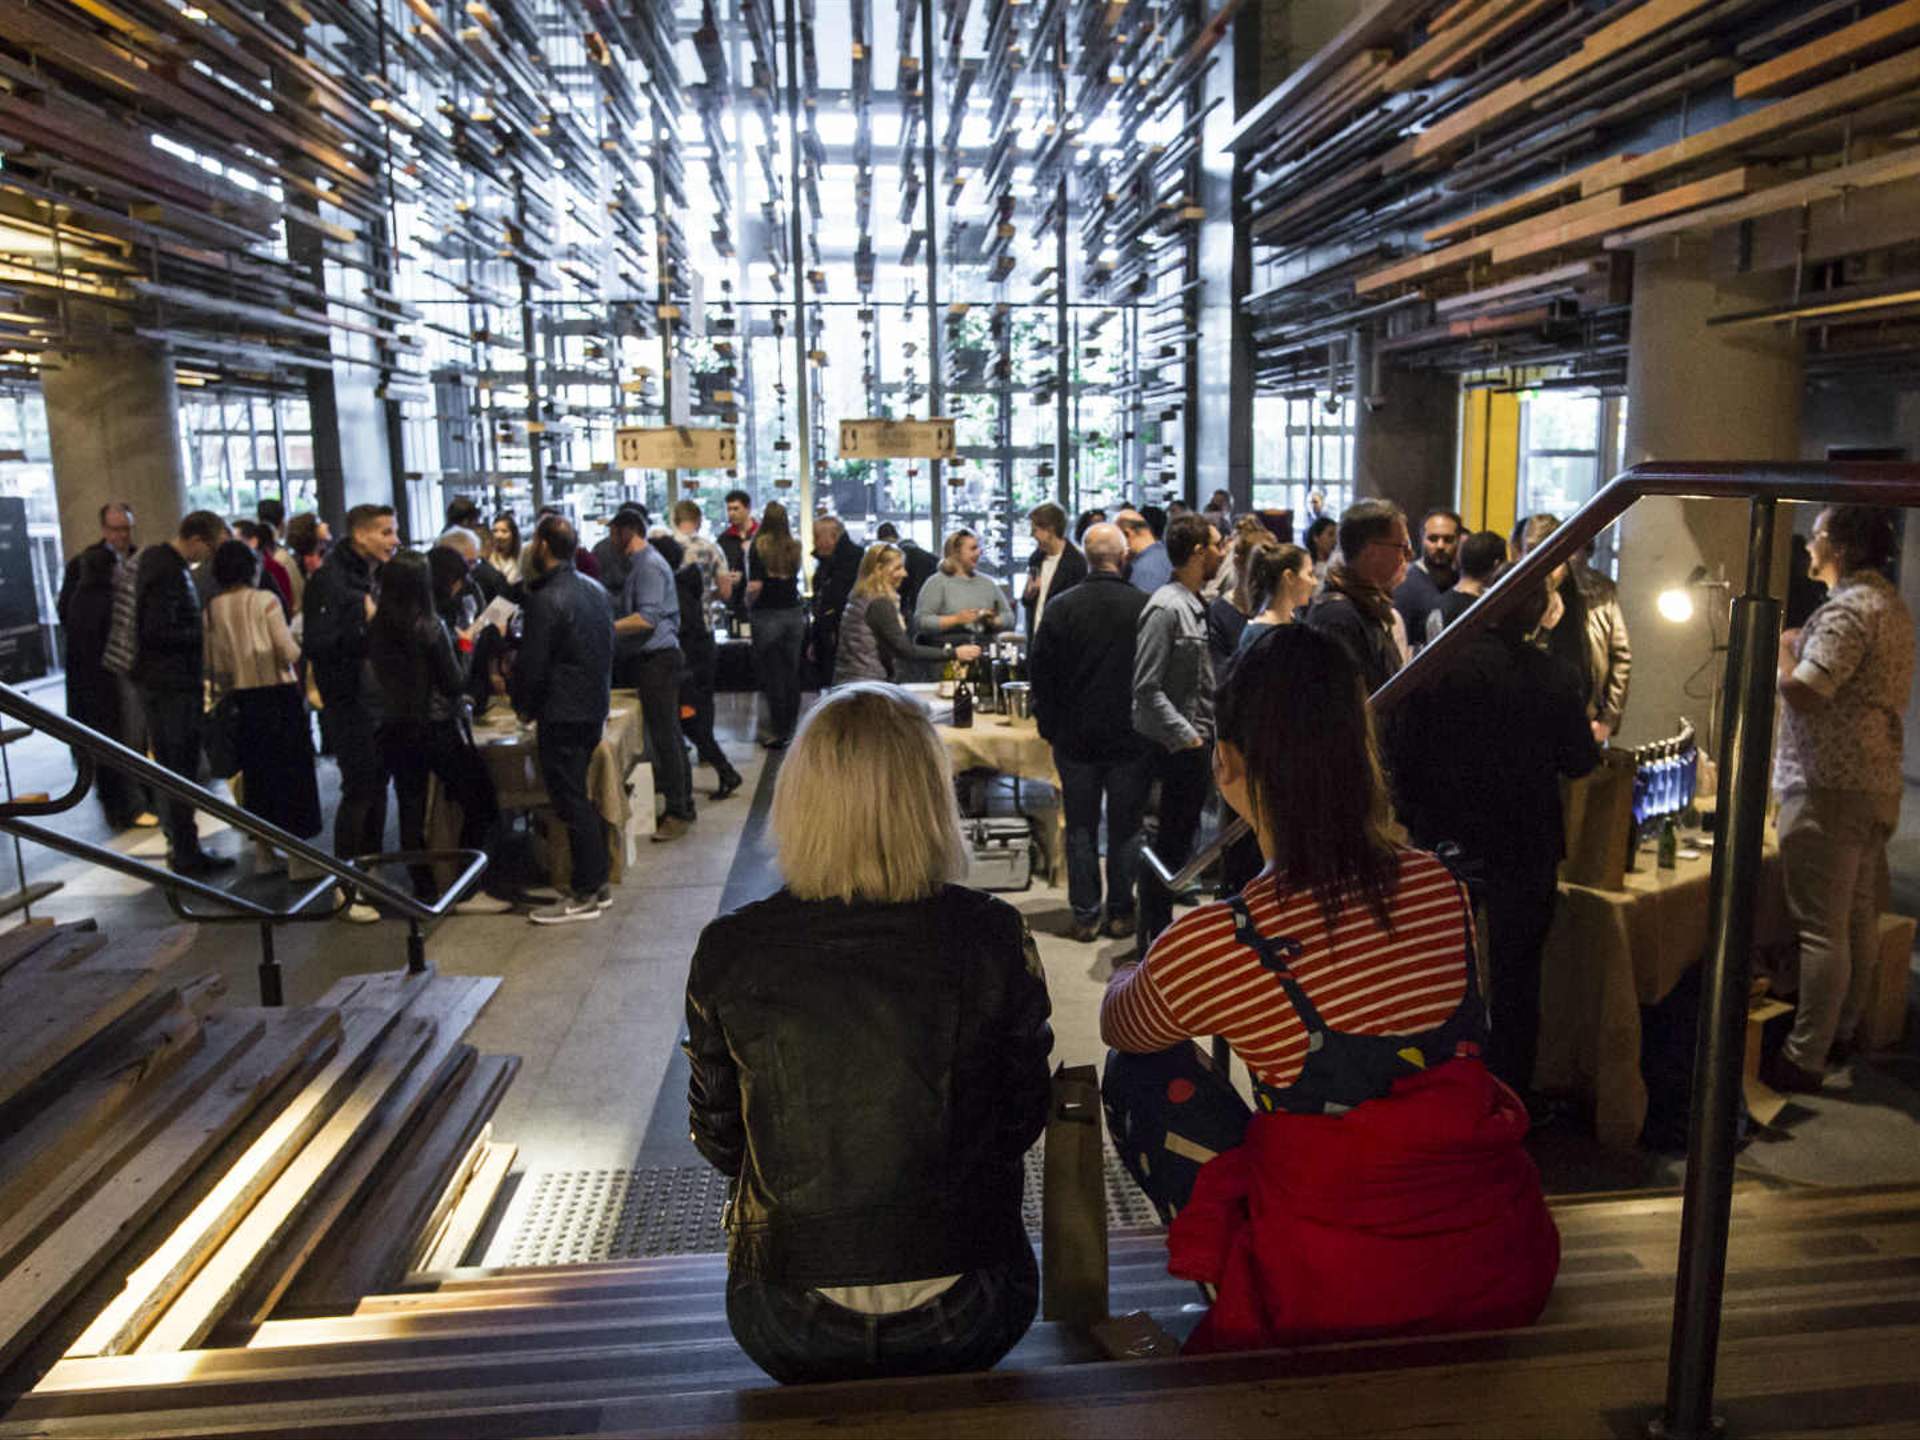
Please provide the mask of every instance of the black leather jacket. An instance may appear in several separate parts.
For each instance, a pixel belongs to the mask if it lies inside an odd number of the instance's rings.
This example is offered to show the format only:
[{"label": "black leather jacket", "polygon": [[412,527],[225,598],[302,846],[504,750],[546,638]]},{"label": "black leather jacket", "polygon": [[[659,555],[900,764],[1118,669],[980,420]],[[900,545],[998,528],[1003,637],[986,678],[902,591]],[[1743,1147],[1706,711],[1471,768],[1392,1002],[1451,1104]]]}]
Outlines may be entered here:
[{"label": "black leather jacket", "polygon": [[692,1137],[704,1156],[736,1181],[728,1214],[730,1269],[797,1287],[882,1284],[967,1272],[1016,1259],[1027,1245],[1021,1218],[1023,1158],[1044,1127],[1049,1101],[1050,1006],[1043,976],[1022,916],[1006,902],[956,885],[927,900],[895,904],[800,901],[784,890],[708,924],[692,962],[687,993]]},{"label": "black leather jacket", "polygon": [[450,722],[459,717],[458,704],[466,688],[466,674],[445,624],[437,615],[424,618],[405,634],[397,635],[377,621],[372,625],[369,644],[372,669],[383,696],[383,719],[389,723],[425,724]]},{"label": "black leather jacket", "polygon": [[170,544],[160,544],[140,552],[136,594],[138,649],[132,678],[143,688],[156,691],[200,691],[204,665],[203,617],[190,566]]},{"label": "black leather jacket", "polygon": [[599,582],[582,575],[568,562],[527,583],[522,638],[510,681],[511,698],[516,712],[548,723],[603,724],[609,712],[611,671],[614,645],[614,619],[611,599]]}]

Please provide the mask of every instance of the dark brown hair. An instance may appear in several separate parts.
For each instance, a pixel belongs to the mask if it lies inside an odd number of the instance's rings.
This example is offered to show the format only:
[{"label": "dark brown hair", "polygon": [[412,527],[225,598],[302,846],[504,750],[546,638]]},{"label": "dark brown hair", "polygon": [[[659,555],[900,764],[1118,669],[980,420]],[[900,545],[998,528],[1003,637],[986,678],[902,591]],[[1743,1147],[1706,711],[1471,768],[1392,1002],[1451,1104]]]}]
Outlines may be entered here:
[{"label": "dark brown hair", "polygon": [[802,558],[798,540],[794,538],[786,508],[778,502],[770,502],[763,512],[753,546],[757,561],[768,579],[788,579],[797,577]]},{"label": "dark brown hair", "polygon": [[1885,572],[1895,557],[1897,529],[1893,512],[1883,508],[1858,505],[1834,505],[1827,510],[1826,534],[1830,544],[1843,553],[1845,572],[1865,568]]},{"label": "dark brown hair", "polygon": [[1287,625],[1264,633],[1233,665],[1217,696],[1217,739],[1233,745],[1244,757],[1254,816],[1275,847],[1271,860],[1284,889],[1312,891],[1329,926],[1336,924],[1349,903],[1364,903],[1379,923],[1390,928],[1388,908],[1399,882],[1398,849],[1392,837],[1390,806],[1362,677],[1356,664],[1341,643],[1304,625]]}]

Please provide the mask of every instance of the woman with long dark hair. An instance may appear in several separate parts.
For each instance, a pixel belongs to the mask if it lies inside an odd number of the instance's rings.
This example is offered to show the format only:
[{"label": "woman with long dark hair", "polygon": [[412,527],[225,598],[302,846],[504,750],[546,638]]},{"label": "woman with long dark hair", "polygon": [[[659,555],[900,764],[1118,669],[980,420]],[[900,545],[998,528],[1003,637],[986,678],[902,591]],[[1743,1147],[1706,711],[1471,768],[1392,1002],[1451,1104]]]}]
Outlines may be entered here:
[{"label": "woman with long dark hair", "polygon": [[[1216,1304],[1189,1341],[1190,1350],[1231,1350],[1377,1335],[1529,1325],[1544,1306],[1558,1266],[1558,1239],[1524,1141],[1527,1111],[1481,1062],[1488,1024],[1476,981],[1471,911],[1465,889],[1434,856],[1398,844],[1358,665],[1338,640],[1298,624],[1271,630],[1238,658],[1218,696],[1214,773],[1223,798],[1257,833],[1267,867],[1230,900],[1197,908],[1164,930],[1140,964],[1118,968],[1101,1007],[1102,1036],[1112,1045],[1103,1086],[1117,1153],[1169,1223],[1170,1270],[1219,1289]],[[1254,1112],[1192,1042],[1199,1036],[1223,1036],[1253,1077]]]},{"label": "woman with long dark hair", "polygon": [[769,705],[769,734],[764,743],[768,749],[780,750],[790,742],[797,724],[801,700],[801,661],[807,623],[798,581],[802,559],[800,542],[793,536],[786,508],[776,501],[767,504],[756,536],[747,550],[746,571],[752,650],[756,673]]},{"label": "woman with long dark hair", "polygon": [[[461,809],[461,848],[486,850],[499,813],[491,780],[466,731],[463,704],[466,674],[452,637],[435,604],[430,563],[426,556],[401,550],[382,570],[380,600],[369,631],[369,658],[385,704],[378,738],[398,799],[401,846],[407,850],[425,850],[425,821],[429,780],[437,775],[449,800]],[[480,898],[477,892],[458,907],[465,913],[500,913],[512,907],[506,899]],[[411,873],[416,895],[431,900],[436,892],[431,867],[413,866]]]},{"label": "woman with long dark hair", "polygon": [[[206,611],[206,662],[218,703],[232,705],[242,802],[246,809],[303,840],[319,834],[321,821],[310,729],[295,669],[301,652],[290,633],[278,593],[257,587],[257,555],[243,540],[227,540],[216,550],[210,566],[218,589]],[[255,841],[257,873],[282,870],[287,864],[265,841]]]},{"label": "woman with long dark hair", "polygon": [[516,516],[510,511],[503,511],[495,517],[485,558],[506,586],[518,585],[523,579],[521,565],[522,539]]}]

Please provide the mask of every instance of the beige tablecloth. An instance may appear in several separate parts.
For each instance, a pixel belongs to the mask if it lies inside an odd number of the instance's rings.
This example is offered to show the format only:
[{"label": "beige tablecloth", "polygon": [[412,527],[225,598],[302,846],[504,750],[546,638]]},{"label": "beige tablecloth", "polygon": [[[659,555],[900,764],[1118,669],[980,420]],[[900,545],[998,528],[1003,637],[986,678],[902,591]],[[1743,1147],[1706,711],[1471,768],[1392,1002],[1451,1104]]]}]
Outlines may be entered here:
[{"label": "beige tablecloth", "polygon": [[[639,698],[631,691],[615,691],[602,739],[589,760],[588,792],[608,827],[612,882],[619,883],[624,875],[623,833],[630,815],[625,779],[645,746]],[[522,731],[511,711],[498,706],[474,725],[475,745],[486,764],[502,810],[537,810],[551,804],[538,764],[537,725]],[[430,786],[427,834],[429,849],[456,848],[462,816],[459,806],[444,795],[436,779]],[[550,826],[547,863],[552,884],[564,889],[570,874],[570,857],[564,827]]]},{"label": "beige tablecloth", "polygon": [[[955,775],[971,769],[985,769],[1047,785],[1059,794],[1060,784],[1050,745],[1041,737],[1033,720],[990,715],[977,715],[971,728],[957,729],[945,723],[934,726],[949,755]],[[1057,880],[1064,874],[1065,828],[1063,805],[1056,805],[1051,818],[1036,827],[1042,865],[1050,878]]]},{"label": "beige tablecloth", "polygon": [[[1709,937],[1708,892],[1711,856],[1680,860],[1675,871],[1657,870],[1648,851],[1640,859],[1645,868],[1626,875],[1624,890],[1610,891],[1562,883],[1554,923],[1544,952],[1540,1041],[1535,1077],[1537,1089],[1575,1091],[1593,1098],[1598,1138],[1612,1148],[1635,1146],[1645,1120],[1648,1098],[1642,1074],[1640,1009],[1665,999],[1688,970],[1703,958]],[[1755,930],[1756,951],[1793,943],[1793,932],[1786,910],[1777,844],[1769,832]]]}]

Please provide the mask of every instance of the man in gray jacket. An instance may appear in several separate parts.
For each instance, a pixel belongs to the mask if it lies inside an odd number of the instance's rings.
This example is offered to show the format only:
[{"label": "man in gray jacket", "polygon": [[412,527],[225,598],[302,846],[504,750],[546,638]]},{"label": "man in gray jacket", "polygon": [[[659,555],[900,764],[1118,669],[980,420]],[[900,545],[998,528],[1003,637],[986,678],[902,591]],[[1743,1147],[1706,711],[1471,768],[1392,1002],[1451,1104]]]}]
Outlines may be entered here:
[{"label": "man in gray jacket", "polygon": [[[1190,513],[1170,521],[1164,538],[1173,578],[1153,592],[1139,618],[1134,669],[1133,728],[1157,747],[1156,770],[1160,783],[1159,824],[1154,853],[1171,868],[1186,862],[1211,783],[1211,744],[1214,737],[1213,679],[1202,590],[1224,562],[1219,535],[1203,517]],[[1143,864],[1138,875],[1138,952],[1144,955],[1154,936],[1171,921],[1173,896]]]}]

